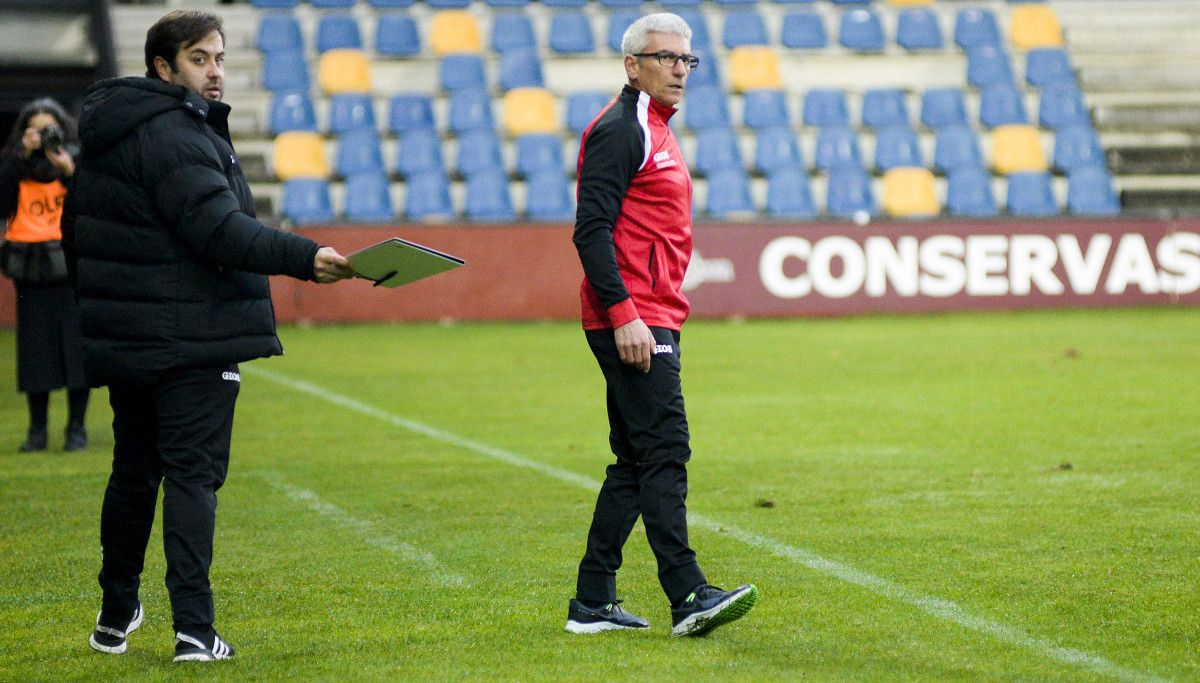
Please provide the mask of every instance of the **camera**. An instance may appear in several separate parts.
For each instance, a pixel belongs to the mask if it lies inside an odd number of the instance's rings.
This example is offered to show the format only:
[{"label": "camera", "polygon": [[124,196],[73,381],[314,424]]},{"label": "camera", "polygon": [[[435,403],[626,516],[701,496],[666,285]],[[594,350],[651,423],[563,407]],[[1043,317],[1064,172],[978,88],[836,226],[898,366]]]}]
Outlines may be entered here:
[{"label": "camera", "polygon": [[54,151],[59,149],[63,146],[65,133],[62,128],[56,125],[49,125],[39,130],[42,149],[48,151]]}]

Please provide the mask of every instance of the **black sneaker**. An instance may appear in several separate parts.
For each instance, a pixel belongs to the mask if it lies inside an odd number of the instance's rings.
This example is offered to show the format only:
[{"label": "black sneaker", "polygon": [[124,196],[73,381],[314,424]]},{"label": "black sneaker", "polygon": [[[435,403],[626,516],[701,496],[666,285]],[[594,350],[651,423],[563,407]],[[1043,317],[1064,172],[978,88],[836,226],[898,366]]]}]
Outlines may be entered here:
[{"label": "black sneaker", "polygon": [[753,584],[747,584],[730,591],[707,585],[700,586],[679,605],[672,608],[673,623],[672,636],[698,636],[706,633],[719,626],[736,620],[748,613],[758,599],[759,591]]},{"label": "black sneaker", "polygon": [[65,439],[64,450],[69,452],[85,450],[88,444],[88,438],[85,426],[69,426],[65,433]]},{"label": "black sneaker", "polygon": [[647,621],[626,611],[619,606],[620,599],[599,608],[589,608],[576,599],[571,599],[569,603],[568,620],[565,627],[566,631],[577,634],[588,634],[611,630],[626,629],[644,629],[650,627]]},{"label": "black sneaker", "polygon": [[139,603],[129,621],[123,625],[114,625],[102,623],[103,611],[97,617],[97,624],[93,633],[89,639],[90,646],[97,651],[113,654],[120,654],[125,652],[127,648],[127,637],[141,625],[143,620],[143,609],[141,604]]},{"label": "black sneaker", "polygon": [[18,450],[24,453],[46,451],[48,446],[48,438],[46,430],[31,430],[28,431],[26,441],[19,446]]},{"label": "black sneaker", "polygon": [[199,637],[177,632],[176,637],[174,662],[191,661],[215,661],[234,657],[234,649],[219,637],[216,631],[210,629],[209,635],[205,637]]}]

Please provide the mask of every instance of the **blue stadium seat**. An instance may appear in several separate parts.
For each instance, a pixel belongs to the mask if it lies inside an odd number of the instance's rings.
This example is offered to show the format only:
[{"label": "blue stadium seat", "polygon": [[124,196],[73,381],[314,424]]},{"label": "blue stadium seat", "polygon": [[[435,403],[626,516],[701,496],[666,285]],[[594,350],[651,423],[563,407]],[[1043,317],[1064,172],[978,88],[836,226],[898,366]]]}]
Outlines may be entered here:
[{"label": "blue stadium seat", "polygon": [[871,178],[862,168],[853,166],[844,166],[830,171],[828,179],[826,208],[831,215],[841,218],[849,218],[859,211],[864,211],[872,216],[878,213],[871,184]]},{"label": "blue stadium seat", "polygon": [[572,221],[575,215],[575,208],[570,187],[563,172],[559,169],[540,171],[528,177],[525,184],[526,192],[525,213],[531,221]]},{"label": "blue stadium seat", "polygon": [[464,53],[455,53],[442,56],[439,65],[439,83],[441,88],[447,91],[454,91],[466,89],[487,88],[483,61],[481,55]]},{"label": "blue stadium seat", "polygon": [[1037,48],[1029,50],[1026,54],[1025,80],[1028,84],[1038,87],[1063,83],[1075,85],[1077,83],[1069,55],[1064,48]]},{"label": "blue stadium seat", "polygon": [[470,5],[470,0],[426,0],[426,4],[432,9],[436,10],[455,9],[467,9]]},{"label": "blue stadium seat", "polygon": [[455,169],[460,175],[468,178],[476,174],[487,171],[497,170],[504,174],[505,170],[500,142],[495,132],[489,129],[478,129],[465,132],[458,139],[458,149],[456,158]]},{"label": "blue stadium seat", "polygon": [[955,43],[960,47],[967,50],[982,46],[999,46],[1001,42],[1000,33],[995,16],[990,10],[981,8],[966,8],[958,11],[955,22],[954,35]]},{"label": "blue stadium seat", "polygon": [[495,52],[502,53],[516,49],[537,49],[537,43],[530,18],[526,13],[518,11],[496,13],[492,20],[490,36],[490,45]]},{"label": "blue stadium seat", "polygon": [[846,166],[861,168],[862,164],[858,141],[855,133],[849,126],[841,125],[833,125],[821,128],[818,133],[814,161],[816,168],[823,170],[830,170]]},{"label": "blue stadium seat", "polygon": [[802,121],[806,125],[820,127],[835,125],[847,125],[849,121],[848,108],[844,91],[836,89],[813,89],[806,93],[803,103]]},{"label": "blue stadium seat", "polygon": [[950,125],[937,130],[935,140],[935,152],[934,165],[935,169],[947,174],[962,168],[983,168],[983,162],[978,140],[973,130],[965,125]]},{"label": "blue stadium seat", "polygon": [[919,50],[936,50],[944,48],[944,38],[936,15],[930,8],[905,8],[900,11],[897,22],[896,42],[903,48],[910,51]]},{"label": "blue stadium seat", "polygon": [[307,60],[303,52],[290,50],[265,53],[263,59],[262,73],[264,87],[272,92],[293,91],[302,91],[307,92],[311,86]]},{"label": "blue stadium seat", "polygon": [[691,7],[681,7],[670,10],[685,20],[692,30],[691,50],[710,50],[712,45],[711,36],[707,21],[699,10]]},{"label": "blue stadium seat", "polygon": [[689,88],[689,93],[685,102],[684,112],[685,122],[689,128],[697,129],[729,126],[731,122],[726,103],[727,96],[723,90],[716,86],[694,86]]},{"label": "blue stadium seat", "polygon": [[532,0],[485,0],[485,4],[491,7],[501,7],[506,8],[519,7],[523,7],[528,4]]},{"label": "blue stadium seat", "polygon": [[862,122],[864,126],[878,128],[896,125],[909,125],[909,118],[906,93],[898,88],[878,88],[865,91],[862,102]]},{"label": "blue stadium seat", "polygon": [[295,178],[283,182],[282,215],[297,223],[310,223],[327,222],[333,220],[333,213],[328,182],[324,179],[302,178]]},{"label": "blue stadium seat", "polygon": [[613,99],[611,95],[598,91],[578,91],[568,94],[566,101],[566,126],[574,135],[580,135],[603,108]]},{"label": "blue stadium seat", "polygon": [[429,218],[449,218],[455,215],[449,192],[449,183],[444,171],[429,171],[411,176],[406,181],[405,216],[410,219],[417,220]]},{"label": "blue stadium seat", "polygon": [[548,7],[557,7],[578,8],[586,6],[588,0],[542,0],[542,4]]},{"label": "blue stadium seat", "polygon": [[1025,110],[1023,97],[1021,93],[1012,82],[994,84],[983,88],[980,95],[980,123],[988,128],[1007,124],[1024,124],[1028,122]]},{"label": "blue stadium seat", "polygon": [[687,82],[688,88],[699,86],[717,86],[721,84],[717,61],[709,51],[702,49],[693,49],[692,53],[700,59],[699,65],[690,75]]},{"label": "blue stadium seat", "polygon": [[696,144],[695,161],[693,165],[695,171],[707,176],[717,172],[732,169],[743,169],[743,163],[736,135],[731,127],[716,127],[702,130],[696,136]]},{"label": "blue stadium seat", "polygon": [[742,169],[728,169],[715,173],[707,178],[707,196],[706,207],[709,214],[715,217],[729,217],[736,214],[754,213],[755,209],[750,194],[748,177]]},{"label": "blue stadium seat", "polygon": [[362,49],[363,45],[360,30],[356,19],[352,15],[336,13],[322,15],[318,21],[316,37],[316,47],[319,53],[335,49]]},{"label": "blue stadium seat", "polygon": [[475,174],[467,179],[466,190],[466,214],[468,219],[479,221],[510,221],[516,218],[510,196],[507,176],[502,169],[489,169]]},{"label": "blue stadium seat", "polygon": [[459,133],[469,130],[484,128],[493,130],[495,125],[492,110],[492,98],[485,88],[478,88],[456,91],[449,97],[449,128],[452,132]]},{"label": "blue stadium seat", "polygon": [[700,0],[659,0],[659,4],[670,11],[678,13],[676,10],[683,8],[692,8],[700,5]]},{"label": "blue stadium seat", "polygon": [[828,38],[824,22],[820,14],[807,10],[789,11],[784,17],[781,30],[780,41],[784,47],[795,49],[820,49],[828,46]]},{"label": "blue stadium seat", "polygon": [[317,131],[315,109],[312,101],[306,92],[294,92],[292,93],[278,93],[273,97],[270,107],[270,130],[273,135],[288,131]]},{"label": "blue stadium seat", "polygon": [[714,0],[719,5],[740,5],[755,4],[757,0]]},{"label": "blue stadium seat", "polygon": [[397,94],[391,98],[389,106],[389,130],[394,133],[401,133],[405,131],[421,129],[433,129],[435,125],[431,98],[423,93],[410,92]]},{"label": "blue stadium seat", "polygon": [[745,126],[753,128],[760,128],[790,125],[791,121],[786,102],[786,94],[784,90],[768,89],[753,89],[745,92],[743,96],[743,121]]},{"label": "blue stadium seat", "polygon": [[967,117],[963,92],[958,88],[948,87],[946,88],[932,88],[927,90],[922,94],[920,118],[922,124],[930,128],[936,129],[952,125],[967,125]]},{"label": "blue stadium seat", "polygon": [[884,50],[885,40],[882,25],[878,14],[867,6],[846,9],[842,14],[839,24],[839,42],[843,47],[860,52],[876,52]]},{"label": "blue stadium seat", "polygon": [[376,122],[372,95],[364,93],[337,93],[329,97],[329,129],[337,135],[348,131],[364,129],[374,131],[376,127]]},{"label": "blue stadium seat", "polygon": [[516,137],[515,142],[517,159],[516,164],[516,170],[519,174],[528,177],[543,171],[553,171],[562,174],[564,170],[564,160],[562,140],[560,136],[552,134],[527,134]]},{"label": "blue stadium seat", "polygon": [[514,88],[527,87],[544,87],[544,81],[540,59],[536,50],[531,47],[519,49],[514,49],[501,53],[499,63],[499,79],[501,89],[506,91]]},{"label": "blue stadium seat", "polygon": [[347,132],[338,138],[337,150],[335,160],[335,169],[337,174],[344,178],[365,172],[384,173],[385,169],[378,136],[374,130],[365,130],[361,129]]},{"label": "blue stadium seat", "polygon": [[573,10],[559,11],[552,16],[548,37],[549,45],[554,52],[561,54],[587,54],[595,51],[595,42],[591,24],[589,18],[581,11]]},{"label": "blue stadium seat", "polygon": [[1120,213],[1120,202],[1114,189],[1112,179],[1107,170],[1101,166],[1077,168],[1068,175],[1067,207],[1070,213],[1077,215],[1112,216]]},{"label": "blue stadium seat", "polygon": [[801,219],[815,217],[816,209],[811,194],[808,174],[801,168],[781,168],[769,173],[766,206],[767,215],[778,218],[792,218]]},{"label": "blue stadium seat", "polygon": [[309,0],[310,5],[315,8],[328,9],[347,9],[353,7],[357,0]]},{"label": "blue stadium seat", "polygon": [[994,46],[983,46],[969,50],[967,54],[967,76],[969,84],[979,87],[1000,83],[1010,84],[1014,81],[1011,63],[1009,56],[1003,48]]},{"label": "blue stadium seat", "polygon": [[950,215],[966,217],[992,217],[997,215],[998,210],[993,193],[991,175],[985,170],[979,167],[965,166],[954,171],[947,176],[947,192],[946,207]]},{"label": "blue stadium seat", "polygon": [[1051,176],[1044,172],[1016,172],[1008,175],[1007,202],[1008,211],[1013,215],[1020,216],[1041,217],[1057,215],[1059,210],[1053,194]]},{"label": "blue stadium seat", "polygon": [[380,9],[405,8],[409,7],[413,4],[414,0],[369,0],[369,4],[373,7]]},{"label": "blue stadium seat", "polygon": [[1074,83],[1062,83],[1044,86],[1041,90],[1038,116],[1039,124],[1044,127],[1057,128],[1069,125],[1089,124],[1091,120],[1089,112],[1083,100],[1083,94]]},{"label": "blue stadium seat", "polygon": [[921,167],[925,166],[916,134],[911,128],[905,125],[896,125],[883,128],[878,131],[876,138],[875,167],[881,171],[903,166],[912,167]]},{"label": "blue stadium seat", "polygon": [[364,222],[381,222],[395,220],[395,214],[390,194],[388,177],[382,172],[365,172],[348,177],[345,183],[345,213],[348,220]]},{"label": "blue stadium seat", "polygon": [[732,9],[725,12],[722,38],[724,46],[729,49],[744,45],[769,45],[768,36],[762,16],[755,9]]},{"label": "blue stadium seat", "polygon": [[444,175],[445,169],[442,153],[442,142],[438,132],[431,128],[426,129],[412,129],[400,133],[397,142],[397,173],[406,178],[435,171]]},{"label": "blue stadium seat", "polygon": [[251,0],[251,6],[258,8],[292,8],[297,6],[300,0]]},{"label": "blue stadium seat", "polygon": [[804,160],[795,133],[787,126],[760,129],[756,136],[755,159],[754,164],[755,168],[765,174],[769,174],[778,169],[787,168],[804,169]]},{"label": "blue stadium seat", "polygon": [[1088,166],[1105,166],[1106,160],[1096,132],[1090,124],[1077,124],[1062,127],[1056,130],[1053,154],[1053,166],[1065,172]]},{"label": "blue stadium seat", "polygon": [[642,16],[641,12],[632,10],[616,10],[609,13],[607,28],[607,38],[606,42],[609,49],[619,54],[622,52],[621,43],[624,34],[627,28],[635,21]]},{"label": "blue stadium seat", "polygon": [[623,8],[636,7],[640,5],[642,0],[599,0],[599,4],[604,7],[611,8]]},{"label": "blue stadium seat", "polygon": [[380,15],[377,24],[375,36],[375,51],[381,55],[392,57],[408,57],[418,55],[421,51],[421,44],[416,23],[413,17],[405,13],[396,12]]},{"label": "blue stadium seat", "polygon": [[290,50],[295,51],[304,51],[304,42],[298,20],[290,13],[272,13],[263,15],[258,26],[256,44],[259,50],[265,53]]}]

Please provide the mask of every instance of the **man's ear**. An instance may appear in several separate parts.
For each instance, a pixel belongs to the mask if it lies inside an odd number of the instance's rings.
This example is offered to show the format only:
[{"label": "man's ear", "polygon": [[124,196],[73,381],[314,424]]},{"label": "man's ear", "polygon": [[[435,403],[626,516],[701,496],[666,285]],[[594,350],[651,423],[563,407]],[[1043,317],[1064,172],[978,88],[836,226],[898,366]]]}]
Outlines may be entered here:
[{"label": "man's ear", "polygon": [[169,62],[160,56],[156,56],[153,61],[156,72],[160,80],[170,82],[170,77],[174,71]]},{"label": "man's ear", "polygon": [[637,58],[628,54],[624,56],[624,65],[628,80],[631,82],[636,82],[638,72],[637,65]]}]

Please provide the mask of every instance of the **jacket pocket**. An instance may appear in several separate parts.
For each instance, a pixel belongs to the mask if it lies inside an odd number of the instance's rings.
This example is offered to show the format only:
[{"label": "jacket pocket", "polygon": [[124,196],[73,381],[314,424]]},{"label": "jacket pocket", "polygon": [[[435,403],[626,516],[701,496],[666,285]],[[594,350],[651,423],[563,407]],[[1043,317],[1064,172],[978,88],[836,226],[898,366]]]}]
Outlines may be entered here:
[{"label": "jacket pocket", "polygon": [[650,277],[651,289],[652,291],[656,290],[658,279],[657,248],[657,243],[652,241],[648,259],[648,272]]}]

